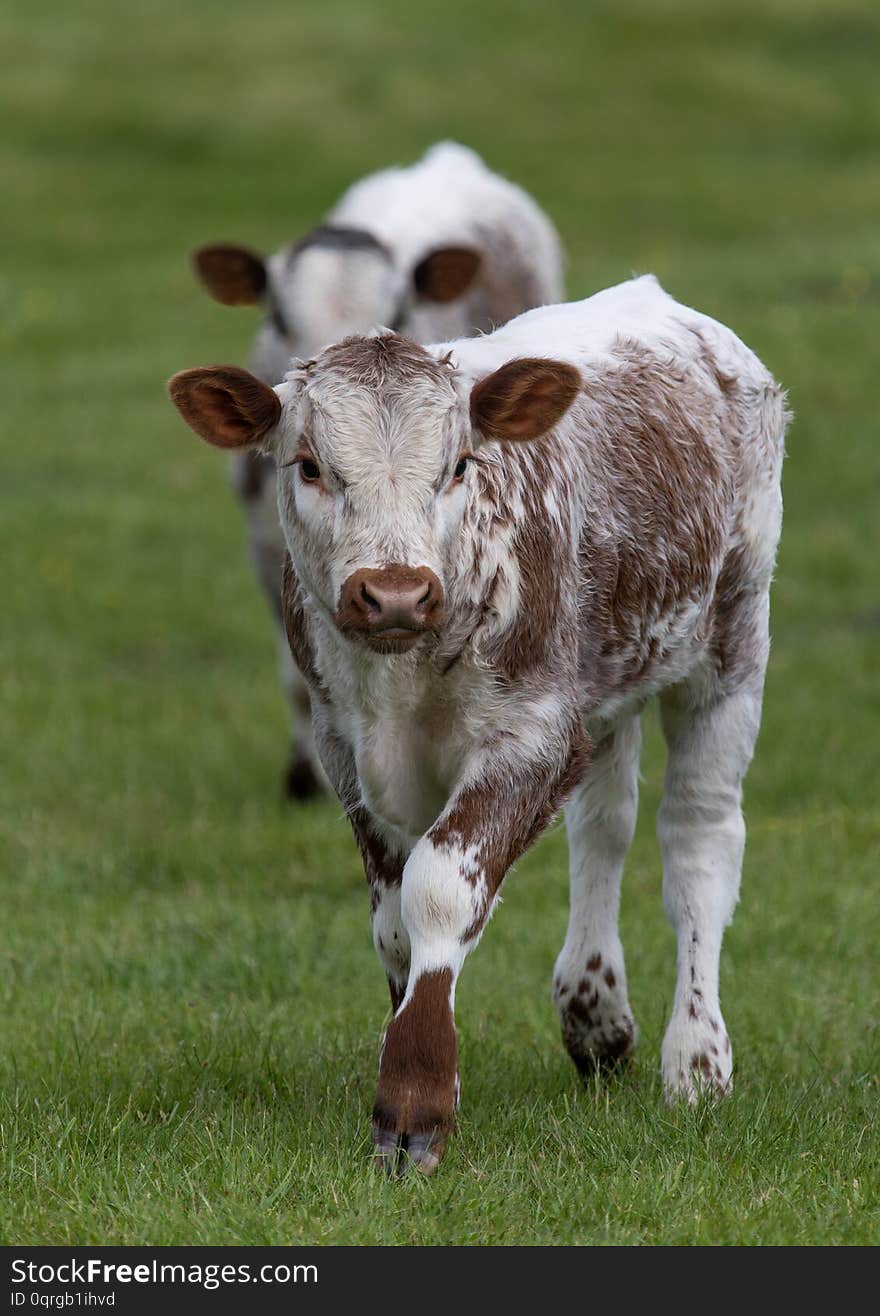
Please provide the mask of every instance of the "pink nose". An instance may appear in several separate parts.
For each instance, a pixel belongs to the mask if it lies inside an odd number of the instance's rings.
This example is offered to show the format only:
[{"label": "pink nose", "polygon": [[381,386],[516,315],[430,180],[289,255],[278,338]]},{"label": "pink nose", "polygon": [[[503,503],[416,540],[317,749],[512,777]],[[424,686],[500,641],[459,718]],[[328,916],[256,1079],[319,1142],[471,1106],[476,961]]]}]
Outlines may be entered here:
[{"label": "pink nose", "polygon": [[415,568],[391,566],[379,569],[362,569],[353,573],[343,584],[336,620],[341,629],[380,635],[389,632],[417,632],[437,628],[442,618],[443,592],[437,576],[426,567]]}]

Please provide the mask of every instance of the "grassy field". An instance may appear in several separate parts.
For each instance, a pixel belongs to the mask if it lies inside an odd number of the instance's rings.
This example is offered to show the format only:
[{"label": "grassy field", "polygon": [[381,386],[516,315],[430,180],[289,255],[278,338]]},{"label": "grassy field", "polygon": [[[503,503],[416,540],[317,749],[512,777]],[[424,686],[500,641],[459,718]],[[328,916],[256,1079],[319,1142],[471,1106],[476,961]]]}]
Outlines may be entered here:
[{"label": "grassy field", "polygon": [[[4,269],[0,291],[4,412],[0,600],[0,1240],[18,1243],[864,1243],[878,1240],[878,868],[880,864],[880,435],[877,420],[880,266],[878,10],[874,0],[671,0],[636,3],[356,0],[112,4],[13,1],[0,21]],[[185,431],[163,396],[164,378],[182,366],[243,358],[254,317],[217,308],[196,290],[184,257],[194,243],[227,236],[267,248],[310,227],[350,179],[391,160],[409,161],[440,136],[461,138],[532,190],[556,219],[567,245],[572,296],[651,269],[676,296],[732,324],[789,388],[794,412],[764,725],[746,795],[749,832],[742,901],[723,956],[723,1001],[737,1056],[735,1096],[721,1108],[667,1109],[658,1088],[659,1048],[674,981],[674,941],[662,911],[654,823],[663,763],[654,716],[648,716],[642,815],[624,890],[624,938],[642,1045],[630,1076],[580,1089],[558,1038],[548,981],[566,920],[565,841],[558,827],[519,867],[459,990],[464,1099],[460,1133],[436,1179],[384,1183],[368,1165],[368,1119],[387,992],[369,939],[367,895],[347,827],[330,803],[293,814],[278,798],[285,729],[268,616],[250,576],[222,461]]]}]

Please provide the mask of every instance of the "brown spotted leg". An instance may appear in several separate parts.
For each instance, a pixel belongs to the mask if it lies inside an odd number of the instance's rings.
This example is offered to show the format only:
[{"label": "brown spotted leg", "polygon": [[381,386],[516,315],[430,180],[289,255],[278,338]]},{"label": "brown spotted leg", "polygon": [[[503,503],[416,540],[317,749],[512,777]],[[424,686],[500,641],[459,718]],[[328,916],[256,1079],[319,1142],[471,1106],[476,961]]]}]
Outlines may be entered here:
[{"label": "brown spotted leg", "polygon": [[636,822],[638,769],[641,739],[639,718],[631,716],[595,743],[588,772],[566,807],[570,873],[570,914],[566,940],[555,965],[553,993],[566,1047],[579,1072],[585,1076],[630,1058],[638,1034],[629,1004],[623,952],[618,932],[620,893],[624,864]]},{"label": "brown spotted leg", "polygon": [[401,914],[412,948],[407,992],[385,1035],[372,1123],[377,1158],[386,1169],[396,1168],[400,1154],[426,1175],[436,1170],[452,1128],[457,1095],[457,1048],[454,1014],[455,985],[466,956],[479,940],[505,873],[548,823],[586,767],[587,742],[579,720],[560,736],[548,761],[520,763],[488,759],[456,793],[437,823],[417,843],[404,866],[401,890]]}]

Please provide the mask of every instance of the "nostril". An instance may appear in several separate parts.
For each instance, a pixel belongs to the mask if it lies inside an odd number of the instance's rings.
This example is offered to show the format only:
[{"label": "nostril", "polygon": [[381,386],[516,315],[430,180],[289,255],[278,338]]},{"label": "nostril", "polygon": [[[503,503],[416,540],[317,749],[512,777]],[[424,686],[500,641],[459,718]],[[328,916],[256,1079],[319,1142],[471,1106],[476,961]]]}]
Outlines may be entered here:
[{"label": "nostril", "polygon": [[417,600],[416,605],[417,608],[421,608],[428,604],[432,595],[432,589],[430,581],[426,587],[424,592],[421,597]]},{"label": "nostril", "polygon": [[361,599],[366,604],[369,609],[381,612],[382,608],[380,601],[370,592],[365,582],[362,582],[360,588]]}]

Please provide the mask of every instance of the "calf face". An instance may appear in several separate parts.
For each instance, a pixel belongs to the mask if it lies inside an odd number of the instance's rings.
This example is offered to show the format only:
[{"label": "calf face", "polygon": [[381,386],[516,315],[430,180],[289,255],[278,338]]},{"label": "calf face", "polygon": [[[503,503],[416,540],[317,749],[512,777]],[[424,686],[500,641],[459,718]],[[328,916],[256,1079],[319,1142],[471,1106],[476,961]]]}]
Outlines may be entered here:
[{"label": "calf face", "polygon": [[462,297],[475,281],[481,265],[480,255],[469,247],[439,247],[425,254],[411,270],[399,269],[388,248],[365,229],[329,224],[317,227],[301,241],[265,259],[249,248],[232,244],[209,244],[196,249],[190,256],[196,276],[214,299],[225,305],[262,305],[291,354],[306,357],[354,332],[365,333],[375,325],[399,325],[416,302],[446,303]]},{"label": "calf face", "polygon": [[170,396],[186,421],[204,440],[224,448],[264,444],[275,454],[279,469],[282,521],[302,585],[346,638],[384,654],[409,650],[441,627],[449,566],[466,504],[466,484],[473,476],[484,441],[518,442],[538,439],[557,424],[578,394],[581,376],[572,365],[536,358],[511,361],[468,388],[448,360],[438,360],[417,345],[395,335],[347,339],[293,370],[276,391],[234,367],[184,371],[169,383]]}]

